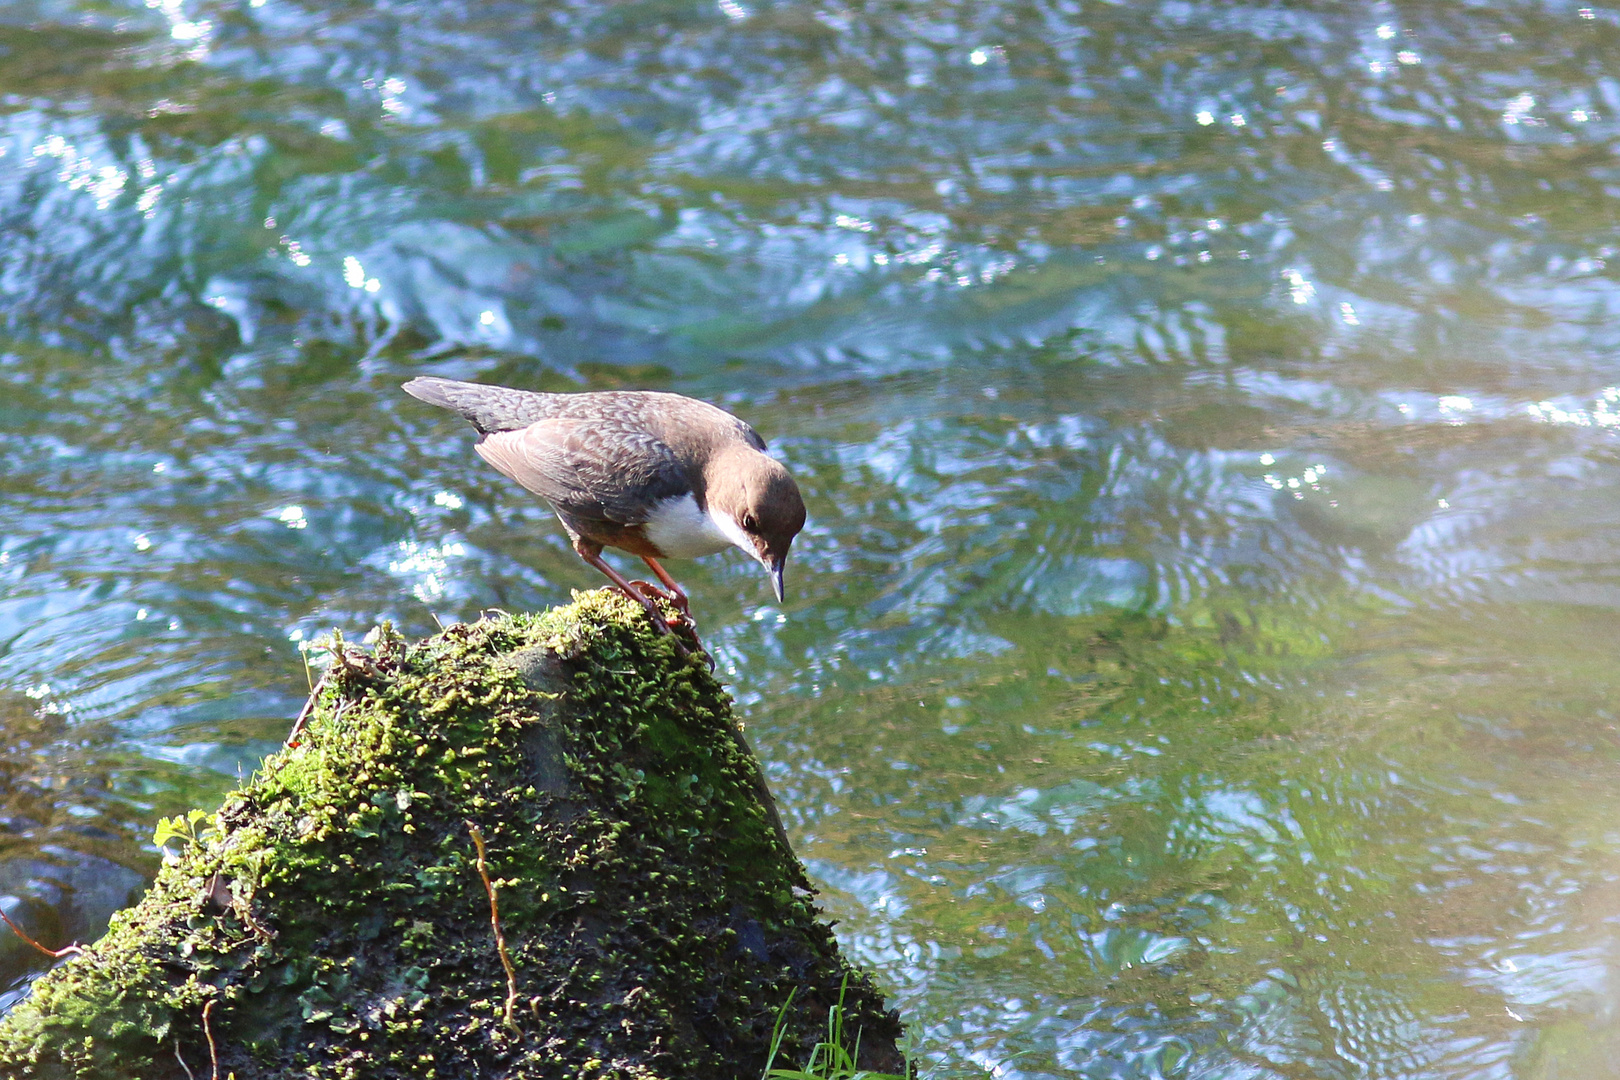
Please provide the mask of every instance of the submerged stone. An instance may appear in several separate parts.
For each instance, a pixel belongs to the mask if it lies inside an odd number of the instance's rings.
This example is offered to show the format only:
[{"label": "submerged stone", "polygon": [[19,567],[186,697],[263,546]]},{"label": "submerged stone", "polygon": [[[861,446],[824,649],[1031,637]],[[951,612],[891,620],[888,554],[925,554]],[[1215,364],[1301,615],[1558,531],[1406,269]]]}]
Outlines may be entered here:
[{"label": "submerged stone", "polygon": [[[115,916],[105,937],[37,981],[30,996],[0,1022],[0,1076],[87,1080],[182,1077],[449,1078],[751,1078],[761,1075],[779,1013],[786,1023],[779,1063],[804,1059],[843,992],[845,1023],[865,1066],[901,1071],[898,1022],[868,978],[848,965],[810,902],[811,887],[780,831],[757,765],[736,728],[725,693],[698,657],[679,657],[669,639],[652,633],[639,607],[605,589],[538,616],[501,616],[453,627],[416,646],[385,633],[370,654],[339,646],[299,747],[274,755],[251,781],[226,799],[209,829],[168,861],[141,903]],[[469,829],[482,835],[514,979],[508,983]]]}]

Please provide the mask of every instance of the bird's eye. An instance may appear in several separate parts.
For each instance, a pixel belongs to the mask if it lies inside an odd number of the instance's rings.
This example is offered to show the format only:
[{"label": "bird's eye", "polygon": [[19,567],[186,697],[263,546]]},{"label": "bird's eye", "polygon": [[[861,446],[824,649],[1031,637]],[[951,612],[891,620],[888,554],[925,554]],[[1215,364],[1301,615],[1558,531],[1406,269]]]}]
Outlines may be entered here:
[{"label": "bird's eye", "polygon": [[748,532],[753,532],[757,527],[757,519],[750,513],[745,513],[741,519],[741,527]]}]

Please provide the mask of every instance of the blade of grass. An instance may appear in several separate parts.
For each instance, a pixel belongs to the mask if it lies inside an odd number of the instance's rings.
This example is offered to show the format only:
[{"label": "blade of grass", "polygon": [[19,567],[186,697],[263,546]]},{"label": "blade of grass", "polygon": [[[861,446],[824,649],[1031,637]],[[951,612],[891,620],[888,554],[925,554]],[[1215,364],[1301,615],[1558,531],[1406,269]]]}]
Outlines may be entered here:
[{"label": "blade of grass", "polygon": [[777,1014],[773,1030],[771,1045],[764,1071],[764,1077],[772,1076],[772,1067],[786,1033],[786,1018],[797,991],[797,986],[791,989],[788,997]]}]

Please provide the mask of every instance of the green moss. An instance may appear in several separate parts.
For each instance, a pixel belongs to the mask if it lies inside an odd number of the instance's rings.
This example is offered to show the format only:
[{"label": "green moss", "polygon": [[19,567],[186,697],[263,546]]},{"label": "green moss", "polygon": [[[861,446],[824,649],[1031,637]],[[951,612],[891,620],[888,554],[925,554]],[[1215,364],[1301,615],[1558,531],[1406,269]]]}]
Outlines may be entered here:
[{"label": "green moss", "polygon": [[[736,735],[726,696],[699,657],[681,659],[629,601],[605,589],[542,615],[487,618],[410,647],[386,632],[370,656],[342,647],[300,747],[277,755],[218,811],[218,830],[167,863],[144,901],[122,914],[87,953],[47,974],[0,1025],[0,1076],[101,1079],[184,1076],[177,1055],[199,1076],[211,1075],[204,1007],[222,1077],[405,1078],[753,1077],[763,1067],[777,1013],[796,987],[784,1054],[810,1048],[849,968],[809,902],[809,885],[758,793],[758,766]],[[891,1064],[898,1024],[866,977],[854,974],[845,1006],[874,1065]],[[515,1025],[501,1023],[507,988],[466,823],[482,829],[520,995]]]}]

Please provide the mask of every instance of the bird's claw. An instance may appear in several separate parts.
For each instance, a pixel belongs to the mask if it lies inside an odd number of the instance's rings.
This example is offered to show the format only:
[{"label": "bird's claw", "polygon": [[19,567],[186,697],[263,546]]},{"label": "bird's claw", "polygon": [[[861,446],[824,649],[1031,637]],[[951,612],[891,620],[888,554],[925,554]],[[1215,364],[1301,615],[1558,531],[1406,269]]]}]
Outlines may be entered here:
[{"label": "bird's claw", "polygon": [[[700,652],[709,664],[711,673],[716,669],[716,663],[697,638],[696,624],[685,605],[648,582],[633,580],[627,583],[635,589],[630,598],[640,602],[657,630],[670,637],[677,654],[683,658],[688,657],[692,650],[687,647],[676,632],[676,628],[686,628],[690,630]],[[668,602],[678,610],[673,617],[665,615],[659,608],[659,601]]]},{"label": "bird's claw", "polygon": [[659,631],[668,636],[678,656],[685,660],[694,651],[684,643],[673,627],[684,626],[691,630],[693,640],[697,651],[707,663],[711,674],[717,669],[717,662],[697,637],[695,623],[688,617],[681,617],[671,620],[649,607],[649,614]]},{"label": "bird's claw", "polygon": [[636,579],[628,582],[644,595],[653,600],[666,602],[673,606],[683,615],[689,614],[690,603],[688,598],[682,593],[664,589],[644,580]]},{"label": "bird's claw", "polygon": [[664,591],[646,580],[632,579],[629,584],[644,596],[655,601],[667,601],[672,600]]},{"label": "bird's claw", "polygon": [[690,651],[680,639],[665,619],[659,614],[649,612],[655,627],[663,634],[669,637],[677,655],[683,658],[687,657]]},{"label": "bird's claw", "polygon": [[672,594],[644,580],[632,580],[628,583],[649,600],[656,604],[662,602],[670,604],[678,613],[674,619],[666,619],[671,626],[687,625],[695,629],[695,621],[691,618],[688,599],[682,594]]}]

